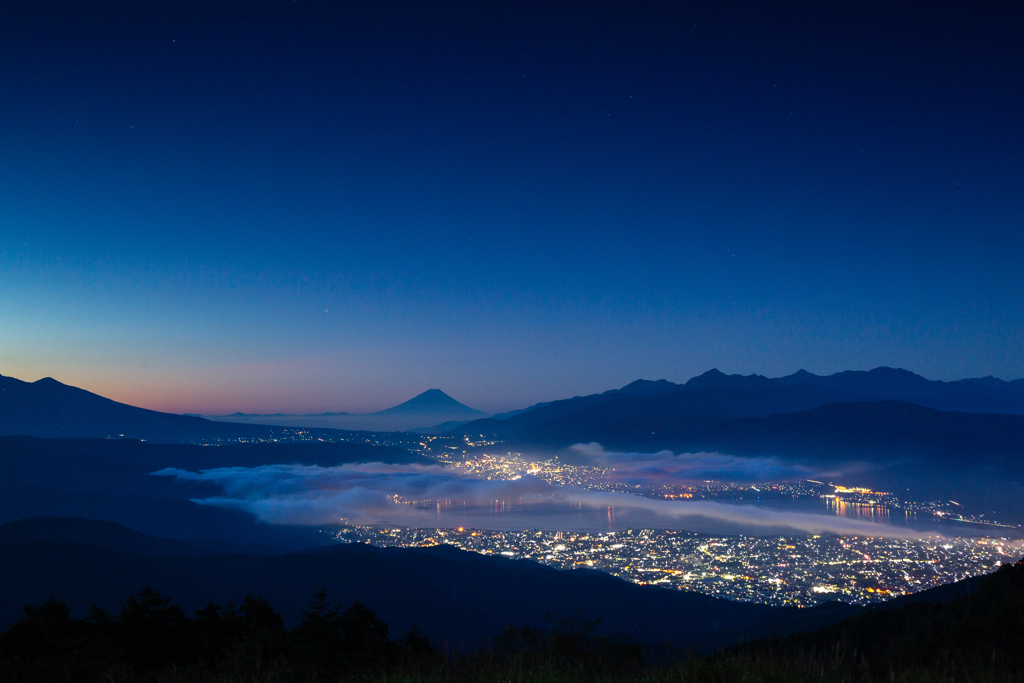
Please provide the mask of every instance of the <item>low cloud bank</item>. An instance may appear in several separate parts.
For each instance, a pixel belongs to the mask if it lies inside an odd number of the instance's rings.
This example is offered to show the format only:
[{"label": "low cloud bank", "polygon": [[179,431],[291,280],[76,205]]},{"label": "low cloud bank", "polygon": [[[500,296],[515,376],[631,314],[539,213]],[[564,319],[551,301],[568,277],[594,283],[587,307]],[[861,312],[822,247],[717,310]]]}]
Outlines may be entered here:
[{"label": "low cloud bank", "polygon": [[224,495],[194,501],[245,510],[270,523],[311,525],[352,524],[381,524],[420,527],[468,527],[490,529],[515,529],[606,530],[630,528],[661,528],[725,534],[822,533],[876,536],[916,537],[922,534],[903,528],[826,515],[706,501],[668,501],[618,493],[554,486],[529,475],[515,480],[485,480],[464,476],[440,466],[368,464],[334,466],[274,465],[251,468],[233,467],[191,472],[170,467],[153,474],[218,484]]},{"label": "low cloud bank", "polygon": [[659,480],[666,484],[686,480],[720,480],[744,482],[773,481],[821,476],[810,468],[795,464],[787,464],[775,457],[743,457],[705,452],[676,454],[666,449],[655,453],[619,452],[607,451],[598,443],[574,444],[569,450],[587,459],[592,465],[610,468],[609,478],[634,483],[649,482]]}]

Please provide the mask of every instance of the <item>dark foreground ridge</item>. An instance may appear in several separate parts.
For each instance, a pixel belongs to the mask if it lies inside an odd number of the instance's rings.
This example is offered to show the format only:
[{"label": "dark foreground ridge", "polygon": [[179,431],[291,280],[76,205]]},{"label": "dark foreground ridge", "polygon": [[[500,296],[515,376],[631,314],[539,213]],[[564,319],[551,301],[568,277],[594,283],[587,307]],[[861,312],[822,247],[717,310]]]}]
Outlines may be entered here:
[{"label": "dark foreground ridge", "polygon": [[[944,603],[918,602],[879,608],[810,633],[749,643],[700,657],[668,646],[646,647],[623,636],[601,635],[602,620],[577,613],[561,618],[548,617],[544,626],[510,625],[475,649],[453,649],[447,641],[429,637],[413,622],[394,640],[388,623],[361,600],[331,604],[329,590],[315,588],[297,624],[291,628],[272,602],[248,593],[237,603],[208,604],[188,612],[146,585],[112,611],[93,606],[86,616],[75,619],[68,605],[55,599],[23,607],[21,617],[0,636],[0,667],[10,681],[96,680],[227,681],[401,680],[406,681],[782,681],[1024,681],[1024,564],[1007,565],[977,583],[976,589]],[[690,620],[691,614],[679,613],[678,620]],[[462,620],[472,624],[474,615],[466,614]]]},{"label": "dark foreground ridge", "polygon": [[722,660],[757,663],[785,662],[790,671],[814,672],[818,670],[835,680],[847,677],[858,680],[890,680],[894,679],[987,681],[1024,679],[1024,564],[1023,560],[979,579],[972,590],[947,602],[905,601],[868,610],[864,614],[813,632],[767,641],[758,641],[732,648],[721,654]]},{"label": "dark foreground ridge", "polygon": [[473,649],[489,641],[511,623],[543,628],[548,614],[559,620],[580,612],[588,619],[602,618],[603,634],[650,645],[666,641],[679,648],[719,647],[757,637],[808,630],[860,612],[859,608],[833,603],[806,610],[728,601],[699,594],[631,583],[594,570],[562,571],[530,561],[491,557],[443,546],[428,548],[380,548],[359,544],[342,544],[314,550],[259,556],[241,554],[238,547],[223,549],[194,542],[160,539],[136,533],[105,522],[52,518],[21,521],[0,526],[0,564],[4,569],[4,589],[0,594],[0,625],[16,620],[24,603],[39,604],[52,597],[68,604],[74,616],[86,615],[94,604],[111,611],[144,584],[173,597],[189,612],[210,602],[241,604],[246,594],[262,595],[280,611],[287,626],[299,623],[310,596],[323,587],[341,604],[360,599],[394,627],[404,631],[414,623],[429,637],[462,649]]}]

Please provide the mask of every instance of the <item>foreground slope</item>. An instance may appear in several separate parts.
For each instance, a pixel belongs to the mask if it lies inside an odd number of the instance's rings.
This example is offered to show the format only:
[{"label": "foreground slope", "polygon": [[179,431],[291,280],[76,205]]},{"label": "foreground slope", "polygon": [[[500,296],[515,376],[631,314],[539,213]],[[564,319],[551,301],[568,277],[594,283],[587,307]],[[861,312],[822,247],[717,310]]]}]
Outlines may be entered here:
[{"label": "foreground slope", "polygon": [[317,588],[327,588],[333,602],[344,605],[358,599],[376,611],[398,634],[415,622],[431,638],[444,639],[456,647],[474,647],[499,634],[509,624],[545,627],[547,613],[558,619],[579,612],[590,618],[602,618],[604,630],[650,644],[668,640],[680,646],[699,647],[737,642],[750,637],[809,629],[858,612],[857,608],[834,605],[805,610],[738,603],[687,592],[636,585],[596,571],[561,571],[529,561],[490,557],[446,547],[411,549],[377,548],[361,545],[340,545],[316,551],[261,557],[232,554],[184,554],[179,543],[168,543],[165,555],[158,552],[160,540],[112,533],[110,526],[97,524],[93,531],[80,520],[68,521],[78,539],[69,543],[67,530],[51,520],[44,524],[34,523],[32,533],[0,526],[0,563],[5,569],[5,589],[0,595],[0,625],[16,619],[23,603],[38,604],[52,597],[67,603],[78,616],[95,604],[111,610],[146,583],[190,611],[211,601],[239,603],[247,593],[263,596],[282,613],[287,624],[296,624]]},{"label": "foreground slope", "polygon": [[992,574],[974,579],[970,590],[944,601],[921,600],[896,602],[868,610],[863,614],[813,632],[740,646],[722,658],[741,660],[762,668],[769,668],[772,662],[789,662],[791,672],[803,671],[819,677],[865,680],[891,680],[914,674],[914,680],[1004,680],[1019,679],[1024,665],[1024,561],[1006,565]]},{"label": "foreground slope", "polygon": [[[87,580],[92,567],[119,561],[124,576],[143,574],[165,585],[222,597],[276,578],[301,591],[311,571],[341,581],[341,593],[318,589],[305,610],[294,607],[294,595],[278,585],[271,601],[247,594],[237,609],[208,603],[187,616],[195,595],[182,600],[145,586],[111,610],[104,594],[110,579],[59,587],[58,593],[101,597],[87,618],[71,619],[81,609],[53,598],[24,607],[21,618],[0,635],[0,669],[13,680],[253,680],[640,681],[935,681],[1014,681],[1024,679],[1024,564],[1006,565],[994,573],[866,609],[829,605],[802,611],[745,605],[656,588],[636,586],[590,572],[563,572],[520,561],[490,558],[441,547],[414,550],[378,549],[363,546],[253,560],[247,571],[263,571],[260,583],[232,571],[233,584],[212,587],[203,582],[209,572],[216,580],[226,564],[241,570],[242,555],[181,555],[172,543],[161,554],[162,539],[141,537],[112,528],[91,530],[79,520],[30,520],[14,529],[0,526],[0,561],[14,556],[13,589],[65,578],[45,568],[25,582],[25,566],[62,551],[71,559],[85,559]],[[191,558],[193,577],[179,575],[170,581],[153,568],[155,561],[179,571]],[[706,656],[693,655],[767,631],[773,639],[748,641]],[[426,625],[389,641],[411,617]],[[597,610],[604,610],[617,632],[591,620]],[[494,639],[492,629],[505,618],[509,625]],[[156,557],[114,550],[140,548]],[[538,624],[536,608],[543,607],[549,616]],[[69,532],[79,535],[78,543],[66,542]],[[410,597],[410,585],[427,595]],[[330,611],[328,600],[345,611]],[[381,581],[395,588],[383,593]],[[7,605],[0,594],[0,613]]]}]

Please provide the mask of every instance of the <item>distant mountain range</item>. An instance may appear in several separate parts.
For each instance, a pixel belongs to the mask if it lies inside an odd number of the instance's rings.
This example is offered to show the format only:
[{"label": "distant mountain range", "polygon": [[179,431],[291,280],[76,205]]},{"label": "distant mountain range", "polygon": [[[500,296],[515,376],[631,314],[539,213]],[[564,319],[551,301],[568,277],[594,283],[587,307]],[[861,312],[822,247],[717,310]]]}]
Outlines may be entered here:
[{"label": "distant mountain range", "polygon": [[[0,376],[0,435],[26,435],[44,438],[72,437],[131,438],[170,443],[203,443],[216,444],[241,440],[274,440],[291,438],[287,431],[276,425],[219,422],[192,415],[179,415],[144,409],[117,402],[85,390],[64,384],[49,377],[28,383],[11,377]],[[324,428],[315,429],[308,436],[318,436],[326,441],[364,440],[365,435],[352,434],[342,430]]]},{"label": "distant mountain range", "polygon": [[[950,382],[930,381],[902,369],[879,368],[864,372],[845,372],[823,377],[803,371],[781,378],[729,375],[713,370],[682,383],[641,380],[603,393],[543,403],[518,412],[480,419],[481,414],[434,388],[396,407],[370,415],[318,417],[335,421],[373,420],[376,431],[406,430],[418,425],[443,425],[451,428],[450,435],[493,434],[520,449],[562,449],[575,443],[598,442],[610,449],[645,452],[666,449],[678,452],[715,451],[737,455],[771,455],[801,462],[834,462],[847,459],[890,463],[897,460],[931,463],[989,465],[1004,473],[1016,469],[1024,458],[1024,381],[1005,382],[991,377]],[[251,424],[274,421],[295,426],[294,416],[225,417],[248,425],[163,413],[124,405],[48,378],[31,383],[0,376],[0,434],[23,434],[45,437],[84,436],[127,437],[166,442],[221,443],[240,440],[271,440],[288,437],[288,430],[278,425]],[[328,441],[367,440],[366,434],[306,426]],[[410,434],[388,438],[416,446],[419,437]]]},{"label": "distant mountain range", "polygon": [[368,413],[329,412],[310,414],[299,414],[279,413],[261,414],[237,412],[227,415],[196,415],[202,417],[221,418],[244,417],[249,418],[272,417],[334,417],[349,416],[368,417],[402,415],[441,415],[459,419],[471,419],[487,415],[483,412],[473,409],[459,402],[438,389],[430,389],[401,404],[378,412]]},{"label": "distant mountain range", "polygon": [[646,452],[667,449],[678,451],[716,451],[738,455],[769,455],[832,461],[847,459],[887,460],[897,457],[941,458],[944,462],[999,458],[1015,461],[1024,455],[1024,384],[991,379],[931,382],[904,370],[881,368],[866,372],[846,372],[823,378],[804,372],[777,379],[724,374],[713,370],[680,385],[664,382],[638,381],[614,391],[552,402],[502,419],[475,420],[453,430],[461,434],[493,434],[521,446],[561,448],[577,443],[598,442],[611,449]]},{"label": "distant mountain range", "polygon": [[879,368],[865,372],[845,372],[823,377],[802,371],[783,378],[729,375],[713,370],[680,385],[667,382],[637,381],[618,390],[542,404],[504,418],[476,420],[456,428],[452,433],[496,435],[521,452],[561,450],[563,458],[573,455],[562,450],[574,444],[598,442],[608,450],[647,453],[668,450],[678,453],[715,452],[738,456],[770,457],[835,472],[837,464],[857,462],[858,480],[889,490],[894,486],[912,488],[929,497],[960,496],[987,508],[1024,516],[1024,506],[1020,502],[1024,479],[1024,382],[985,378],[946,382],[929,381],[903,369]]},{"label": "distant mountain range", "polygon": [[251,414],[237,413],[221,416],[204,416],[212,420],[300,427],[331,428],[347,430],[392,431],[421,431],[436,433],[444,430],[433,428],[442,424],[449,428],[483,417],[487,414],[469,407],[457,401],[439,389],[430,389],[401,404],[378,412],[362,414],[353,414],[345,412],[293,415],[279,413],[269,414]]},{"label": "distant mountain range", "polygon": [[[694,410],[706,416],[727,417],[756,416],[796,412],[835,402],[902,401],[938,410],[977,413],[999,413],[1024,415],[1024,379],[1009,382],[990,377],[946,382],[928,380],[906,370],[882,367],[867,371],[846,371],[827,376],[818,376],[803,370],[781,378],[769,378],[759,375],[728,375],[713,369],[682,384],[665,381],[638,380],[622,388],[591,395],[537,404],[527,409],[496,415],[489,419],[475,420],[457,428],[458,433],[510,434],[601,404],[615,402],[614,407],[636,413],[630,406],[637,405],[652,410],[663,410],[663,406],[689,404],[678,416],[690,416]],[[653,401],[642,400],[659,396],[664,398]]]}]

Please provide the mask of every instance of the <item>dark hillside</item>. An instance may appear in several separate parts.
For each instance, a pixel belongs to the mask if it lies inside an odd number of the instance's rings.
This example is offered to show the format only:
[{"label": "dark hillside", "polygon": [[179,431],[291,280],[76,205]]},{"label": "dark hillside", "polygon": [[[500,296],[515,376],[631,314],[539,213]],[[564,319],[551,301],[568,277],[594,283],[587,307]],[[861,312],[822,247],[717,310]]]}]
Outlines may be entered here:
[{"label": "dark hillside", "polygon": [[168,444],[144,442],[134,439],[59,438],[45,439],[20,436],[0,437],[0,455],[15,451],[72,457],[83,456],[100,457],[145,468],[156,469],[171,467],[195,470],[229,466],[251,467],[280,463],[328,466],[360,462],[382,462],[390,464],[433,464],[432,460],[396,446],[377,446],[364,443],[338,442],[329,443],[303,442],[225,444],[220,446],[203,446],[188,444]]},{"label": "dark hillside", "polygon": [[610,448],[650,452],[662,449],[693,452],[716,451],[739,455],[771,455],[827,461],[846,459],[886,460],[895,457],[923,458],[933,462],[972,464],[998,461],[1014,468],[1024,463],[1024,416],[943,412],[903,402],[834,403],[796,413],[726,419],[691,413],[680,415],[688,406],[684,400],[670,405],[666,398],[676,399],[676,394],[648,401],[663,401],[667,409],[659,411],[654,405],[635,411],[614,410],[612,404],[594,407],[517,433],[512,439],[520,443],[565,446],[581,442],[597,441]]},{"label": "dark hillside", "polygon": [[204,539],[221,544],[276,546],[294,550],[322,544],[322,535],[314,528],[264,524],[246,512],[208,505],[201,505],[184,498],[161,497],[127,493],[119,495],[86,491],[68,491],[36,486],[0,489],[0,522],[13,522],[39,516],[73,517],[114,522],[140,533],[181,540]]},{"label": "dark hillside", "polygon": [[[316,589],[324,586],[336,601],[345,604],[359,598],[399,632],[415,622],[432,638],[443,638],[460,647],[474,647],[499,634],[509,623],[544,627],[546,613],[560,619],[581,610],[589,618],[602,617],[605,632],[624,634],[642,642],[657,643],[665,639],[691,647],[738,642],[741,638],[811,628],[858,612],[857,608],[831,605],[805,610],[732,602],[688,592],[640,586],[594,571],[559,571],[527,560],[517,561],[479,555],[445,547],[422,549],[383,549],[360,545],[338,545],[323,550],[264,557],[222,554],[152,556],[161,539],[148,539],[144,554],[111,550],[111,527],[74,520],[68,524],[78,533],[78,542],[67,542],[68,531],[55,522],[30,534],[0,527],[0,561],[5,573],[5,589],[0,596],[0,624],[15,620],[23,603],[38,604],[51,597],[69,603],[75,616],[84,614],[92,604],[111,609],[146,583],[162,594],[174,597],[188,612],[209,602],[241,601],[247,592],[264,597],[280,610],[287,624],[296,624]],[[174,553],[180,546],[170,543],[167,550]],[[141,548],[144,543],[135,536],[132,542]]]},{"label": "dark hillside", "polygon": [[0,466],[3,472],[3,485],[7,488],[39,486],[57,490],[102,493],[115,496],[133,494],[166,498],[196,498],[218,494],[219,489],[210,484],[179,480],[170,477],[153,476],[152,472],[171,467],[195,471],[220,467],[252,467],[275,464],[296,464],[332,466],[346,463],[369,462],[433,464],[431,460],[397,447],[376,447],[363,444],[251,444],[205,447],[189,445],[150,444],[132,440],[79,439],[42,440],[26,437],[0,437]]},{"label": "dark hillside", "polygon": [[269,464],[294,463],[328,466],[354,462],[371,462],[431,464],[430,460],[400,448],[347,443],[251,444],[208,446],[146,443],[134,440],[84,439],[37,439],[29,437],[0,437],[0,523],[36,516],[79,517],[116,522],[139,532],[179,539],[212,538],[220,542],[279,545],[293,549],[318,544],[321,540],[315,529],[287,527],[259,523],[248,513],[221,507],[196,504],[191,499],[216,496],[221,490],[212,484],[150,474],[170,466],[194,471],[227,466],[252,467]]},{"label": "dark hillside", "polygon": [[811,633],[794,635],[784,639],[742,646],[733,652],[743,653],[760,661],[789,660],[810,669],[834,670],[844,668],[860,677],[880,680],[900,676],[908,671],[929,672],[929,680],[972,680],[981,675],[987,680],[1002,680],[1004,673],[1019,673],[1024,664],[1024,561],[1004,566],[992,574],[977,580],[974,590],[942,603],[921,601],[872,609],[861,615]]},{"label": "dark hillside", "polygon": [[34,517],[4,524],[0,528],[0,546],[37,542],[47,542],[94,545],[111,550],[149,556],[174,555],[197,555],[223,553],[250,555],[271,555],[283,553],[284,549],[269,545],[245,544],[233,544],[205,539],[178,540],[167,538],[158,538],[137,532],[115,523],[81,518],[51,516],[47,517]]},{"label": "dark hillside", "polygon": [[593,406],[622,398],[652,396],[677,391],[681,386],[664,380],[653,381],[637,380],[620,389],[610,390],[602,393],[543,403],[533,408],[522,411],[516,411],[509,417],[502,419],[491,418],[472,421],[453,430],[453,433],[466,434],[509,434]]}]

